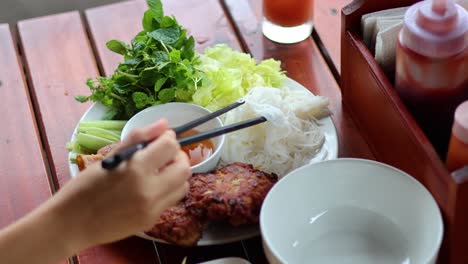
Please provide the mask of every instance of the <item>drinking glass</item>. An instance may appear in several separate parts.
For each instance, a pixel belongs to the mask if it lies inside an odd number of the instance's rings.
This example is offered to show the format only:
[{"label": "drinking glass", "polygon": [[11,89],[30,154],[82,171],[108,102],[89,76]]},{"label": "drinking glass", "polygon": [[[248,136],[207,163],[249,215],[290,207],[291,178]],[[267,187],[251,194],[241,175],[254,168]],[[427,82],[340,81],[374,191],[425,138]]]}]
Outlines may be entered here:
[{"label": "drinking glass", "polygon": [[264,35],[271,40],[280,43],[294,43],[299,42],[307,38],[311,34],[313,27],[313,23],[312,19],[313,15],[313,0],[263,0],[263,15],[262,30]]}]

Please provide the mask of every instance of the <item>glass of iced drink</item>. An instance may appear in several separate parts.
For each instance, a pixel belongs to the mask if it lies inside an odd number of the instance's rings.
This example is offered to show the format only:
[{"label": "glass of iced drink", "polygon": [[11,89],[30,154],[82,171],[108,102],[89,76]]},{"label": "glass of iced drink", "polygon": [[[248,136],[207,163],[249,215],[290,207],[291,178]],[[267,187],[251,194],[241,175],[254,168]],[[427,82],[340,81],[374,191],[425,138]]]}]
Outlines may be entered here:
[{"label": "glass of iced drink", "polygon": [[313,0],[263,0],[263,15],[262,30],[264,35],[271,40],[280,43],[294,43],[299,42],[307,38],[311,34],[313,26],[312,16],[313,18]]}]

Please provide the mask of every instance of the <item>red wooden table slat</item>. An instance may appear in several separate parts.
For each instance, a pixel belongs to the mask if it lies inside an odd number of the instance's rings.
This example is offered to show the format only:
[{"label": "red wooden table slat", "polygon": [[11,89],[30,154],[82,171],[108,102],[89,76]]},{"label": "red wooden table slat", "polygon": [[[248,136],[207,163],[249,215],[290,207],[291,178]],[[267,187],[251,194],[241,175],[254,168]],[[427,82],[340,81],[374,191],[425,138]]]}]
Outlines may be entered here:
[{"label": "red wooden table slat", "polygon": [[[341,14],[340,10],[353,0],[336,0],[332,1],[326,0],[314,0],[314,30],[316,30],[322,42],[336,69],[340,72],[340,42]],[[264,49],[262,45],[258,45],[263,42],[263,36],[261,32],[260,22],[262,17],[262,0],[252,1],[235,1],[223,0],[227,8],[238,26],[243,37],[242,41],[247,49],[257,58],[264,58]]]},{"label": "red wooden table slat", "polygon": [[0,228],[5,226],[29,212],[50,197],[52,193],[40,141],[23,74],[22,69],[8,25],[2,24],[0,28],[0,97],[2,101],[0,108],[2,115],[2,124],[0,132]]},{"label": "red wooden table slat", "polygon": [[340,56],[341,52],[341,9],[348,4],[352,2],[352,0],[314,0],[314,27],[320,37],[321,40],[337,71],[340,72],[341,68]]},{"label": "red wooden table slat", "polygon": [[[91,104],[80,104],[73,99],[75,95],[89,93],[84,81],[89,77],[95,77],[99,75],[89,42],[79,12],[70,12],[57,15],[27,20],[19,22],[18,27],[29,80],[31,85],[33,98],[37,107],[40,125],[43,132],[45,145],[51,166],[52,173],[59,186],[63,186],[70,178],[68,166],[68,153],[65,147],[79,119]],[[147,262],[157,262],[156,253],[151,242],[140,242],[136,243],[132,240],[125,240],[115,244],[100,246],[98,252],[99,260],[105,263],[134,263],[134,260],[143,259]],[[95,254],[97,249],[89,249],[89,254]],[[84,255],[82,259],[89,259]]]},{"label": "red wooden table slat", "polygon": [[137,263],[152,264],[158,264],[160,263],[158,255],[155,249],[154,244],[150,241],[146,241],[137,237],[132,237],[121,241],[109,244],[99,246],[88,249],[78,254],[77,259],[78,263],[82,264],[87,263],[101,263],[105,264],[109,263],[116,264],[122,264],[126,263],[131,264]]},{"label": "red wooden table slat", "polygon": [[[128,43],[142,28],[141,23],[144,11],[147,9],[146,1],[136,0],[125,2],[104,6],[89,9],[85,11],[87,21],[91,35],[91,39],[95,48],[97,55],[99,64],[105,75],[111,75],[114,71],[118,63],[122,61],[122,56],[108,50],[105,44],[109,40],[114,39],[118,39]],[[165,15],[175,15],[179,23],[184,26],[197,41],[197,50],[201,52],[208,46],[211,46],[217,43],[227,43],[232,47],[239,50],[239,44],[233,31],[217,0],[164,1],[163,1]],[[208,16],[203,16],[203,14],[211,14]],[[200,14],[196,17],[192,14]]]},{"label": "red wooden table slat", "polygon": [[106,46],[106,42],[112,39],[117,39],[129,43],[130,41],[142,28],[141,23],[144,11],[146,10],[146,4],[142,2],[132,1],[127,1],[125,2],[102,6],[85,10],[85,15],[87,24],[90,34],[90,38],[93,46],[96,53],[97,61],[104,75],[112,75],[119,62],[122,62],[122,55],[110,51]]},{"label": "red wooden table slat", "polygon": [[76,123],[90,104],[80,104],[75,101],[74,96],[88,91],[85,82],[87,77],[93,77],[99,74],[78,12],[70,12],[57,15],[26,20],[18,22],[18,28],[28,76],[39,120],[40,128],[43,132],[46,151],[50,160],[52,173],[60,187],[70,179],[68,165],[68,152],[65,147],[70,138]]},{"label": "red wooden table slat", "polygon": [[[8,25],[2,24],[0,28],[0,52],[1,56],[0,65],[0,96],[3,100],[0,109],[3,124],[0,132],[0,228],[4,227],[23,216],[51,197],[52,193],[46,166],[45,156],[42,150],[37,127],[23,73],[22,65],[17,53]],[[65,259],[62,263],[68,263]]]},{"label": "red wooden table slat", "polygon": [[[143,14],[147,7],[145,1],[129,1],[90,9],[85,11],[87,23],[96,52],[98,61],[105,75],[112,75],[118,63],[122,61],[122,56],[109,51],[104,43],[111,39],[118,39],[128,43],[134,35],[142,29],[141,22]],[[220,43],[227,43],[235,49],[240,50],[240,46],[219,2],[215,0],[201,0],[169,1],[165,0],[163,4],[165,14],[175,16],[180,24],[187,28],[197,41],[197,51],[202,52],[205,47]],[[204,261],[219,257],[236,256],[245,257],[242,246],[239,242],[224,246],[193,248],[188,249],[157,243],[157,249],[162,263],[180,263],[186,255],[189,263]],[[101,257],[100,254],[111,254],[94,250],[91,256],[86,257],[88,250],[79,255],[80,263],[92,263]],[[112,254],[119,254],[117,251]]]}]

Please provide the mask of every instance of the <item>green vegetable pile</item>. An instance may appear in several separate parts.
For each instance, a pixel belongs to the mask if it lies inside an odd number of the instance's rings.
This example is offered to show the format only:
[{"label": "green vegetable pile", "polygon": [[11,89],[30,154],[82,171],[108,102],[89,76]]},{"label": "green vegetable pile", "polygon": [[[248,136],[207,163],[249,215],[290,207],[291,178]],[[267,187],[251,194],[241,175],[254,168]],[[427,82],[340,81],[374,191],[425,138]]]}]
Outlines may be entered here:
[{"label": "green vegetable pile", "polygon": [[92,154],[98,152],[96,151],[105,146],[113,143],[120,140],[122,130],[126,123],[126,121],[116,120],[98,120],[94,121],[81,121],[78,126],[75,142],[70,142],[66,145],[68,150],[76,153],[81,153]]},{"label": "green vegetable pile", "polygon": [[164,16],[161,0],[147,0],[149,8],[145,13],[142,21],[143,31],[139,32],[131,41],[130,45],[118,40],[112,40],[106,43],[109,49],[124,56],[124,60],[110,77],[100,77],[96,79],[88,79],[87,84],[93,94],[86,96],[77,96],[76,99],[81,102],[91,101],[100,102],[110,109],[103,119],[128,119],[141,110],[150,106],[175,101],[189,102],[202,79],[203,74],[195,68],[199,61],[194,49],[195,43],[193,37],[188,37],[186,29],[182,28],[174,17]]},{"label": "green vegetable pile", "polygon": [[187,35],[187,30],[177,23],[175,17],[164,16],[161,0],[147,0],[149,8],[144,14],[142,22],[143,30],[134,37],[129,45],[119,40],[112,40],[106,43],[110,50],[123,55],[124,60],[117,68],[112,76],[93,79],[88,79],[87,84],[92,92],[90,96],[77,96],[76,99],[81,102],[92,101],[101,103],[109,109],[103,119],[127,120],[142,109],[155,105],[176,101],[194,103],[205,107],[211,110],[217,110],[244,96],[249,90],[256,86],[280,87],[283,83],[285,76],[280,67],[280,62],[272,59],[264,60],[258,64],[250,55],[233,50],[225,44],[220,44],[206,49],[204,54],[197,54],[194,49],[195,43],[193,37]]},{"label": "green vegetable pile", "polygon": [[281,66],[279,61],[272,59],[264,60],[257,64],[255,60],[248,54],[232,50],[230,47],[224,44],[219,44],[215,46],[207,48],[204,54],[200,55],[201,63],[196,67],[204,73],[204,77],[202,81],[202,85],[198,88],[193,96],[193,103],[203,106],[211,110],[217,110],[232,103],[236,100],[242,97],[249,91],[256,86],[274,87],[281,87],[285,78],[284,74],[281,70]]}]

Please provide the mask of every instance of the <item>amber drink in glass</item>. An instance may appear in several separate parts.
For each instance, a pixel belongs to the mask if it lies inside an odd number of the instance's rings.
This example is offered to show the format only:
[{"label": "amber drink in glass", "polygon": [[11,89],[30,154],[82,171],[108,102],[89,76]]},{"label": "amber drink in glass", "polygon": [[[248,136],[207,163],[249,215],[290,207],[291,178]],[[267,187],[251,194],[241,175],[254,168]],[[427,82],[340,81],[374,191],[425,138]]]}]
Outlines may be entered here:
[{"label": "amber drink in glass", "polygon": [[311,34],[313,27],[313,23],[312,19],[313,15],[313,0],[263,0],[263,17],[262,30],[264,35],[271,40],[280,43],[294,43],[299,42],[307,38]]}]

